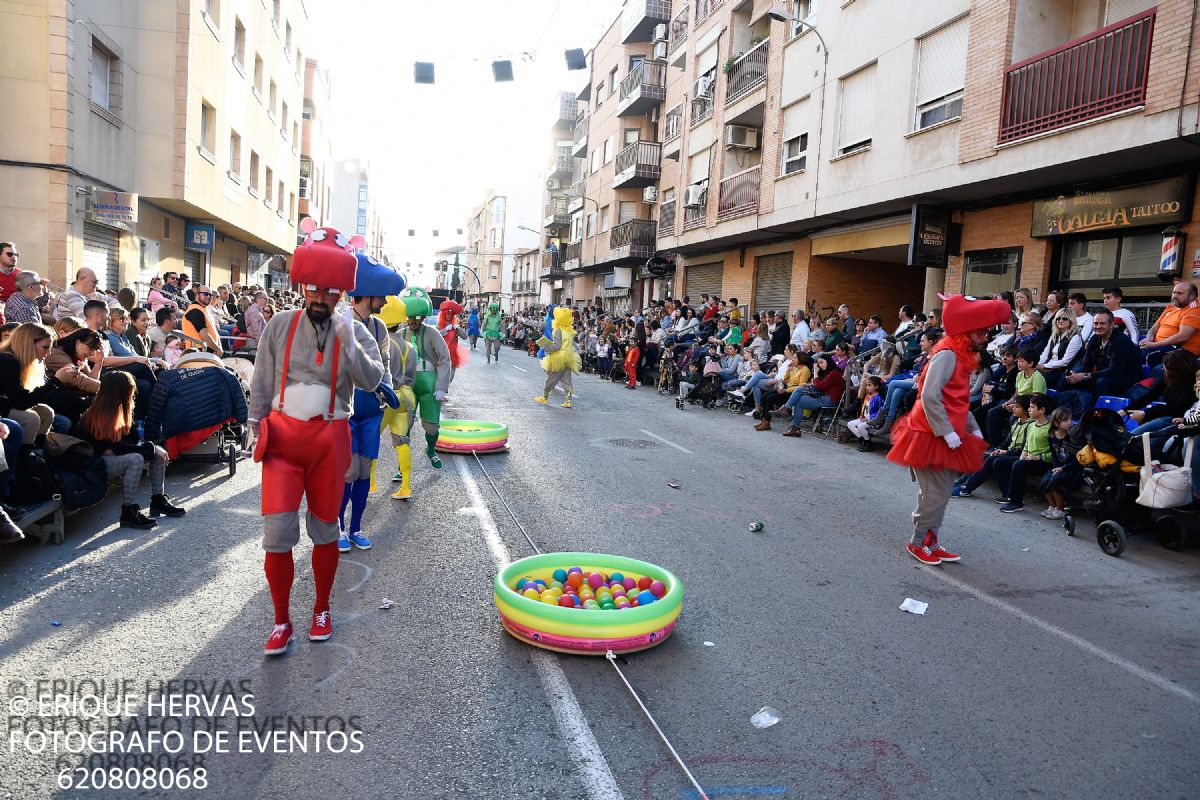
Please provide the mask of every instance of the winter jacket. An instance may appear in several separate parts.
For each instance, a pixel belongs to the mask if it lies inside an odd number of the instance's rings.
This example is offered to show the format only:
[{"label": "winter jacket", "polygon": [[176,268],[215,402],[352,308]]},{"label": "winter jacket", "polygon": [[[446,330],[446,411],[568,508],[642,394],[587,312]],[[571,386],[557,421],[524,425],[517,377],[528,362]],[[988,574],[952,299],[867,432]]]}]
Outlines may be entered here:
[{"label": "winter jacket", "polygon": [[[161,372],[150,399],[150,405],[145,427],[146,439],[162,442],[175,435],[218,425],[232,419],[243,424],[249,414],[240,383],[230,371],[209,361],[186,361],[177,368]],[[206,364],[197,367],[191,364]]]}]

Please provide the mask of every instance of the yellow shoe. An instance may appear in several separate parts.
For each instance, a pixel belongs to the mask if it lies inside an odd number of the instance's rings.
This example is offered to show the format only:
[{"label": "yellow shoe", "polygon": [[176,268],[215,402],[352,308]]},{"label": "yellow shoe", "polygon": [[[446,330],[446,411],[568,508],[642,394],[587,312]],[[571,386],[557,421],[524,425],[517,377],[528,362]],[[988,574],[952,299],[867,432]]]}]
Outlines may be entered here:
[{"label": "yellow shoe", "polygon": [[409,486],[402,484],[401,488],[391,494],[391,498],[399,500],[409,500],[412,496],[411,488]]},{"label": "yellow shoe", "polygon": [[392,499],[405,500],[410,499],[412,495],[411,486],[412,464],[411,447],[407,444],[396,446],[398,469],[401,475],[401,484],[398,490],[391,494]]},{"label": "yellow shoe", "polygon": [[561,405],[562,408],[572,408],[572,403],[569,399],[564,402]]},{"label": "yellow shoe", "polygon": [[535,403],[544,404],[548,404],[548,398],[544,396],[538,396],[533,398]]}]

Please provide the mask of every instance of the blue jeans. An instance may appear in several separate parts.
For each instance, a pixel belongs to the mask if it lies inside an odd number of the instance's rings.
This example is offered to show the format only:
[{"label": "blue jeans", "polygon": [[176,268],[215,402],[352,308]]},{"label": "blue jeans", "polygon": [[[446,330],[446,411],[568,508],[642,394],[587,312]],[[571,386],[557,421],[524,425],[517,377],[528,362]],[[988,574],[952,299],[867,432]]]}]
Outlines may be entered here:
[{"label": "blue jeans", "polygon": [[1153,432],[1172,427],[1173,423],[1170,417],[1159,417],[1146,422],[1133,429],[1130,435],[1139,436],[1149,432]]},{"label": "blue jeans", "polygon": [[[799,397],[796,401],[793,407],[793,425],[799,427],[803,419],[805,411],[815,411],[821,408],[833,408],[837,404],[827,395],[814,396],[813,394],[809,393]],[[793,397],[789,399],[789,404],[794,397],[795,399],[795,391]]]},{"label": "blue jeans", "polygon": [[756,407],[761,405],[762,393],[763,389],[762,384],[775,378],[765,373],[758,371],[752,375],[742,388],[742,391],[750,390],[753,395]]},{"label": "blue jeans", "polygon": [[893,379],[887,383],[887,389],[884,404],[884,420],[895,418],[904,399],[908,392],[914,388],[917,383],[913,380],[897,380]]}]

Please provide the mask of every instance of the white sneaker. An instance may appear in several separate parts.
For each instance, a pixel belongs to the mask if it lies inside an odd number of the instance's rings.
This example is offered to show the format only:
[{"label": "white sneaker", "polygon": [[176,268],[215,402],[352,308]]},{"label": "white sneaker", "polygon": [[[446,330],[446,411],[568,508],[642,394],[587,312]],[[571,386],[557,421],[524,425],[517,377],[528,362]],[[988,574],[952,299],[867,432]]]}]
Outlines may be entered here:
[{"label": "white sneaker", "polygon": [[735,395],[740,398],[745,398],[746,396],[745,392],[740,389],[736,389],[731,392],[731,394]]},{"label": "white sneaker", "polygon": [[1046,515],[1047,519],[1054,520],[1062,520],[1066,515],[1065,510],[1057,508],[1050,508]]},{"label": "white sneaker", "polygon": [[1054,510],[1054,507],[1049,507],[1041,512],[1040,511],[1040,516],[1048,519],[1052,518],[1051,515]]},{"label": "white sneaker", "polygon": [[751,409],[751,411],[744,413],[743,416],[750,417],[754,415],[755,411]]}]

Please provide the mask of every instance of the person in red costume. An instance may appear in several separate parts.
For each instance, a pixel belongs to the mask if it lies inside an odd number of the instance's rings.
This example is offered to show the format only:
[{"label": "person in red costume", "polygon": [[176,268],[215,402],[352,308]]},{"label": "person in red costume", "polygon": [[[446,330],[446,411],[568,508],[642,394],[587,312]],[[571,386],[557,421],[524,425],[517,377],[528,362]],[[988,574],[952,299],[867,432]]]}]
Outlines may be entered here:
[{"label": "person in red costume", "polygon": [[450,354],[451,368],[451,381],[456,370],[467,362],[469,356],[467,350],[460,345],[457,327],[457,319],[463,310],[463,306],[455,301],[446,299],[441,302],[437,321],[437,329],[446,342]]},{"label": "person in red costume", "polygon": [[914,533],[907,547],[908,553],[925,565],[960,561],[960,556],[944,549],[937,539],[954,481],[959,473],[970,473],[980,470],[987,445],[969,411],[970,375],[979,366],[979,353],[987,345],[988,329],[1010,319],[1011,309],[1005,301],[976,299],[969,296],[955,295],[944,299],[943,324],[946,335],[934,348],[918,383],[918,398],[911,413],[896,423],[891,434],[893,447],[888,456],[890,461],[909,468],[918,487],[917,506],[913,513]]}]

